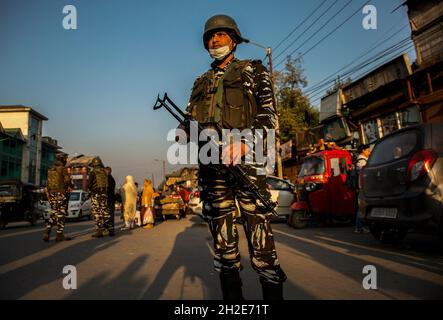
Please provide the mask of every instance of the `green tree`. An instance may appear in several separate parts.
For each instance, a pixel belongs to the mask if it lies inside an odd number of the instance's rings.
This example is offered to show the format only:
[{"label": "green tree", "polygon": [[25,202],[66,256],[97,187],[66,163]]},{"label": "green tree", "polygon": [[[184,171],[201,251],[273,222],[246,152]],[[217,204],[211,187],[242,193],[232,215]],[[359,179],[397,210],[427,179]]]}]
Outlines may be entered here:
[{"label": "green tree", "polygon": [[301,66],[301,56],[293,59],[289,56],[286,61],[285,68],[281,71],[275,71],[276,94],[278,110],[280,116],[279,119],[281,144],[295,138],[296,133],[318,125],[319,121],[319,111],[314,108],[310,103],[308,98],[302,94],[302,90],[307,84],[307,80],[303,74],[303,70]]}]

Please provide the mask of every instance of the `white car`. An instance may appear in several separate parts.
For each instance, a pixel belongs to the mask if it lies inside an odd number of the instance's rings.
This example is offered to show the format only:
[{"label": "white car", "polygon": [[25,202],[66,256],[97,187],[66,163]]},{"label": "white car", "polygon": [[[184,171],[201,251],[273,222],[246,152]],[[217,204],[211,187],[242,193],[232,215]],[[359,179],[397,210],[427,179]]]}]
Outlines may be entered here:
[{"label": "white car", "polygon": [[92,217],[91,200],[87,192],[80,190],[73,190],[70,194],[68,205],[67,219],[80,219],[86,216],[90,220]]},{"label": "white car", "polygon": [[[271,199],[278,202],[278,205],[276,209],[278,216],[278,218],[287,219],[287,218],[291,212],[290,206],[294,199],[294,185],[288,181],[277,177],[272,176],[268,176],[266,180],[268,188],[271,194]],[[199,191],[193,191],[190,195],[190,200],[188,204],[189,209],[196,215],[202,215],[202,202],[199,195]]]},{"label": "white car", "polygon": [[189,196],[188,208],[192,211],[193,214],[200,215],[201,217],[202,213],[202,203],[199,195],[199,191],[198,190],[194,190]]},{"label": "white car", "polygon": [[276,208],[277,213],[279,218],[287,219],[291,211],[290,207],[294,199],[294,191],[295,186],[288,181],[274,176],[267,176],[266,180],[268,188],[271,194],[271,199],[278,202],[278,206]]},{"label": "white car", "polygon": [[51,209],[49,202],[46,200],[38,200],[35,205],[35,209],[42,218],[46,220],[49,219],[50,215]]}]

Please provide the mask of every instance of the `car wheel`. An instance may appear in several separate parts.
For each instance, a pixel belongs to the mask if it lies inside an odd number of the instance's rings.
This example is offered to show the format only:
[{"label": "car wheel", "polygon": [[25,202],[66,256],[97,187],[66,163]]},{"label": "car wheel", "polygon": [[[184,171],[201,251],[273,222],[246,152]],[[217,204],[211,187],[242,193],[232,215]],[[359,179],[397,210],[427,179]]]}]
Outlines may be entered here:
[{"label": "car wheel", "polygon": [[92,214],[91,212],[88,216],[88,220],[91,220],[92,218]]},{"label": "car wheel", "polygon": [[306,212],[302,211],[295,211],[289,215],[288,220],[287,220],[289,225],[297,229],[302,229],[306,227],[308,223],[308,221],[306,218]]}]

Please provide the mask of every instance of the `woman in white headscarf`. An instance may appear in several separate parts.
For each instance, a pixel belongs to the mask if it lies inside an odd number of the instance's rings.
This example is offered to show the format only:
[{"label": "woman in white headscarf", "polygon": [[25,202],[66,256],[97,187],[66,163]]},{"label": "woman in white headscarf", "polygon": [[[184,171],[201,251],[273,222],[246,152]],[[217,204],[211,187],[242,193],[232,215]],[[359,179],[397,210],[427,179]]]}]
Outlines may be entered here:
[{"label": "woman in white headscarf", "polygon": [[134,223],[136,212],[137,190],[133,177],[129,175],[126,177],[126,181],[124,185],[123,185],[121,189],[121,193],[123,204],[124,215],[125,227],[121,230],[126,230],[134,228]]}]

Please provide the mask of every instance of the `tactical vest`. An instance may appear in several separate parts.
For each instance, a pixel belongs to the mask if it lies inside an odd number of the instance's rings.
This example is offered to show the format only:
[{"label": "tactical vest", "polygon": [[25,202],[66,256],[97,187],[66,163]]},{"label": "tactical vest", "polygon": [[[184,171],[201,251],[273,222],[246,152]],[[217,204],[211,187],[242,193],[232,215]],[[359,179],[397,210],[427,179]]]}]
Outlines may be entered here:
[{"label": "tactical vest", "polygon": [[95,190],[106,190],[108,186],[108,179],[107,174],[104,168],[98,167],[100,168],[94,168],[95,178],[96,178],[95,181],[93,188]]},{"label": "tactical vest", "polygon": [[216,79],[214,70],[209,70],[198,79],[194,85],[190,100],[190,104],[192,117],[204,126],[215,124],[222,128],[230,129],[234,128],[241,129],[250,128],[255,117],[257,108],[255,98],[252,93],[248,91],[244,84],[245,80],[243,76],[243,71],[247,66],[251,66],[254,62],[247,60],[233,60],[228,66],[222,78]]},{"label": "tactical vest", "polygon": [[64,180],[64,168],[61,166],[53,166],[48,170],[47,181],[47,188],[48,192],[64,192],[66,188]]}]

